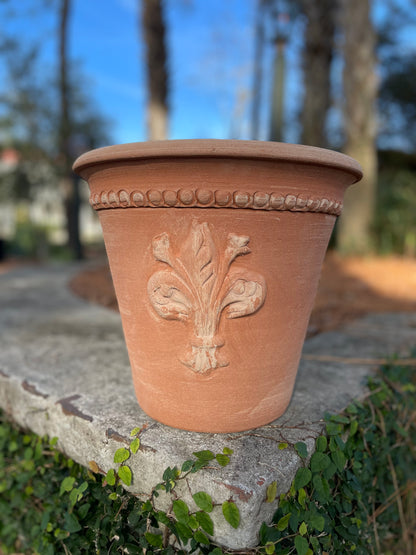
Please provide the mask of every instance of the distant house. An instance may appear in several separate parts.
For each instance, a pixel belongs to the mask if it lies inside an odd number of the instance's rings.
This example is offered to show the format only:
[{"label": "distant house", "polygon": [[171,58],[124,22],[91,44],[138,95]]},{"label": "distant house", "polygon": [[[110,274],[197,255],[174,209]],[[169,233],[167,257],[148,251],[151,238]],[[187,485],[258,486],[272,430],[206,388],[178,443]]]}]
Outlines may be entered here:
[{"label": "distant house", "polygon": [[[50,166],[44,162],[35,163],[21,160],[20,153],[14,148],[7,147],[0,151],[0,239],[11,241],[15,238],[19,225],[23,224],[33,226],[33,230],[41,230],[48,243],[54,245],[64,245],[66,241],[66,225],[62,191]],[[85,244],[101,241],[102,237],[101,230],[96,213],[89,205],[88,198],[88,188],[86,184],[85,187],[81,187],[81,196],[82,202],[80,214],[81,238]],[[31,185],[29,198],[18,198],[13,190],[15,183],[14,175],[17,170],[20,164]]]},{"label": "distant house", "polygon": [[19,161],[20,157],[19,153],[16,149],[12,148],[6,148],[1,152],[0,159],[0,173],[11,171],[15,169]]}]

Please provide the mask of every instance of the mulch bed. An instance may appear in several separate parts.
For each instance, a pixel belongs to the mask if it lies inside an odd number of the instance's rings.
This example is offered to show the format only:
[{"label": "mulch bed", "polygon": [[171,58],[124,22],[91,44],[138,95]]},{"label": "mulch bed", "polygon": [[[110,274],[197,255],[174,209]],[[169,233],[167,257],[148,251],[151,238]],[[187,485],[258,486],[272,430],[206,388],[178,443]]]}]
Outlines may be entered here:
[{"label": "mulch bed", "polygon": [[[395,257],[343,258],[330,251],[324,263],[318,292],[308,329],[308,336],[337,328],[350,321],[371,312],[416,312],[416,259]],[[118,310],[117,302],[108,265],[101,264],[94,268],[81,272],[70,282],[70,287],[74,293],[94,303],[100,304],[114,310]]]}]

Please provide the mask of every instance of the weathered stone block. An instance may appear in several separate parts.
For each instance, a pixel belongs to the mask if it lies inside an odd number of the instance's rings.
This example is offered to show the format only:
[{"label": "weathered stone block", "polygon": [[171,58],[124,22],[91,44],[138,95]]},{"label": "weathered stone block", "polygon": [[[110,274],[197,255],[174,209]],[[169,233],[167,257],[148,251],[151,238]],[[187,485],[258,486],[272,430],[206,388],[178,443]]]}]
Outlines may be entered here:
[{"label": "weathered stone block", "polygon": [[[211,469],[192,475],[179,494],[193,507],[191,492],[207,491],[218,504],[232,497],[241,512],[241,525],[236,531],[223,520],[218,507],[213,517],[215,525],[215,541],[227,547],[239,549],[257,545],[260,523],[271,519],[278,503],[266,503],[266,490],[271,482],[277,481],[279,494],[287,491],[301,462],[293,447],[279,451],[279,442],[295,443],[304,440],[311,455],[315,440],[322,430],[324,412],[340,412],[351,400],[365,393],[365,376],[371,371],[372,365],[348,363],[347,358],[387,356],[394,353],[406,354],[414,343],[416,320],[415,314],[372,315],[355,322],[340,331],[325,333],[306,342],[293,398],[288,411],[279,419],[267,426],[243,433],[217,434],[192,433],[167,427],[149,418],[138,406],[133,390],[128,360],[118,315],[103,308],[89,304],[73,296],[67,288],[67,280],[81,267],[73,265],[18,270],[0,277],[0,406],[21,425],[43,435],[58,436],[58,448],[85,466],[93,459],[104,472],[114,466],[113,457],[116,449],[129,442],[130,430],[137,426],[142,427],[140,451],[130,460],[134,481],[129,489],[135,493],[147,493],[159,482],[166,467],[180,464],[192,456],[192,452],[207,449],[217,452],[228,446],[234,450],[229,466],[217,470]],[[331,355],[347,359],[325,362],[306,358],[315,355]]]}]

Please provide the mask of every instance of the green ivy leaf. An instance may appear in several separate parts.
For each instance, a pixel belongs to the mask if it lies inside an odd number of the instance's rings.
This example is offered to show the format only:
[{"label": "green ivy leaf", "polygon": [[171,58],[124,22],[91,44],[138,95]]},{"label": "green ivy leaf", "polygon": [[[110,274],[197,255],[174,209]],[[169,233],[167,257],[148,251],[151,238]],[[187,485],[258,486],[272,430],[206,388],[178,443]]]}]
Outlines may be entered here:
[{"label": "green ivy leaf", "polygon": [[140,427],[136,427],[132,429],[130,433],[130,437],[133,437],[137,435],[141,430],[141,428]]},{"label": "green ivy leaf", "polygon": [[118,470],[118,475],[119,477],[125,485],[130,486],[132,481],[132,473],[129,467],[125,465],[122,465]]},{"label": "green ivy leaf", "polygon": [[85,492],[88,488],[88,483],[89,482],[85,481],[83,482],[82,482],[78,489],[80,493],[81,493]]},{"label": "green ivy leaf", "polygon": [[358,408],[356,404],[354,402],[347,407],[346,412],[349,414],[357,414],[358,412]]},{"label": "green ivy leaf", "polygon": [[322,532],[324,528],[325,524],[325,520],[323,516],[316,512],[313,512],[310,517],[309,522],[310,526],[319,532]]},{"label": "green ivy leaf", "polygon": [[107,473],[105,477],[105,480],[109,486],[114,486],[116,482],[116,477],[114,469],[110,469]]},{"label": "green ivy leaf", "polygon": [[136,437],[130,444],[130,449],[133,454],[136,454],[139,449],[140,445],[140,438]]},{"label": "green ivy leaf", "polygon": [[317,497],[320,502],[324,503],[328,502],[331,496],[330,491],[329,485],[326,479],[317,474],[313,478],[313,483]]},{"label": "green ivy leaf", "polygon": [[215,457],[220,466],[224,467],[228,465],[230,461],[230,459],[227,455],[221,454],[217,454]]},{"label": "green ivy leaf", "polygon": [[209,514],[208,514],[204,511],[200,511],[195,514],[196,519],[198,522],[200,526],[207,534],[212,535],[213,535],[214,531],[214,524]]},{"label": "green ivy leaf", "polygon": [[196,530],[200,526],[198,521],[194,515],[190,515],[189,517],[188,524],[189,527],[193,529],[191,530]]},{"label": "green ivy leaf", "polygon": [[192,496],[197,506],[204,511],[208,512],[212,512],[213,508],[213,506],[212,499],[210,495],[204,492],[197,492]]},{"label": "green ivy leaf", "polygon": [[341,415],[331,415],[330,417],[330,421],[333,422],[345,424],[349,424],[350,423],[350,419],[348,417]]},{"label": "green ivy leaf", "polygon": [[271,542],[267,542],[269,543],[266,543],[265,550],[267,555],[273,555],[275,552],[275,544]]},{"label": "green ivy leaf", "polygon": [[267,488],[266,501],[267,503],[271,503],[276,499],[277,491],[277,481],[273,481]]},{"label": "green ivy leaf", "polygon": [[156,520],[162,524],[166,526],[168,526],[172,523],[171,522],[169,518],[166,513],[166,512],[159,510],[156,515]]},{"label": "green ivy leaf", "polygon": [[230,448],[226,447],[224,447],[223,450],[223,454],[228,455],[232,455],[234,452],[234,450]]},{"label": "green ivy leaf", "polygon": [[167,467],[164,472],[163,475],[163,479],[165,482],[169,482],[176,479],[176,472],[177,468],[176,467],[170,468],[172,467]]},{"label": "green ivy leaf", "polygon": [[69,496],[70,506],[73,507],[82,497],[82,493],[79,492],[78,488],[73,488],[69,494]]},{"label": "green ivy leaf", "polygon": [[349,436],[349,437],[353,437],[356,433],[358,429],[358,421],[356,420],[352,420],[350,425]]},{"label": "green ivy leaf", "polygon": [[329,436],[334,436],[342,433],[343,428],[342,427],[339,423],[331,422],[327,422],[326,425],[326,431]]},{"label": "green ivy leaf", "polygon": [[117,463],[122,463],[127,460],[130,456],[130,451],[123,447],[118,449],[117,450],[114,455],[114,462]]},{"label": "green ivy leaf", "polygon": [[208,450],[202,450],[204,451],[194,452],[193,454],[197,459],[204,462],[208,462],[214,459],[215,457],[214,453],[212,451]]},{"label": "green ivy leaf", "polygon": [[299,527],[298,531],[301,536],[305,536],[307,533],[307,526],[305,522],[303,521]]},{"label": "green ivy leaf", "polygon": [[225,519],[233,528],[237,529],[239,525],[240,521],[240,514],[238,509],[234,502],[230,501],[225,501],[222,505],[222,511]]},{"label": "green ivy leaf", "polygon": [[307,468],[299,468],[295,476],[294,483],[293,483],[295,491],[299,490],[299,488],[304,487],[309,483],[312,477],[312,475],[311,471]]},{"label": "green ivy leaf", "polygon": [[141,511],[144,513],[148,513],[152,511],[153,509],[152,503],[151,503],[149,499],[148,501],[144,502],[141,507]]},{"label": "green ivy leaf", "polygon": [[299,456],[303,459],[307,458],[308,455],[306,443],[300,441],[296,443],[294,447]]},{"label": "green ivy leaf", "polygon": [[182,464],[181,471],[184,472],[188,472],[193,467],[194,461],[192,460],[187,460]]},{"label": "green ivy leaf", "polygon": [[54,532],[54,537],[59,540],[62,540],[67,538],[70,534],[68,531],[62,530],[60,528],[56,528]]},{"label": "green ivy leaf", "polygon": [[325,471],[324,470],[330,465],[331,461],[329,457],[329,456],[324,453],[320,452],[316,452],[311,456],[310,466],[313,473]]},{"label": "green ivy leaf", "polygon": [[202,531],[198,530],[194,533],[194,536],[193,536],[196,542],[206,545],[210,545],[210,541],[208,538]]},{"label": "green ivy leaf", "polygon": [[179,499],[178,499],[173,502],[173,511],[178,521],[183,523],[188,524],[189,518],[189,509],[187,505],[183,500]]},{"label": "green ivy leaf", "polygon": [[335,438],[331,438],[331,439],[335,439],[335,442],[337,446],[337,448],[341,450],[342,451],[344,451],[346,446],[344,442],[341,437],[342,436],[335,436]]},{"label": "green ivy leaf", "polygon": [[48,522],[46,526],[46,531],[49,533],[53,531],[53,524],[50,522]]},{"label": "green ivy leaf", "polygon": [[319,541],[316,537],[312,536],[309,539],[311,545],[313,549],[312,554],[315,553],[319,553],[322,551],[321,546]]},{"label": "green ivy leaf", "polygon": [[108,496],[110,500],[114,501],[117,500],[118,496],[116,492],[113,492]]},{"label": "green ivy leaf", "polygon": [[280,442],[278,446],[279,451],[280,450],[283,450],[287,448],[288,447],[288,443],[286,442]]},{"label": "green ivy leaf", "polygon": [[169,480],[164,486],[166,492],[168,493],[173,490],[176,484],[177,483],[173,480]]},{"label": "green ivy leaf", "polygon": [[334,475],[336,473],[337,469],[336,465],[332,462],[331,463],[328,467],[327,467],[323,473],[323,477],[327,479],[327,480],[331,479]]},{"label": "green ivy leaf", "polygon": [[82,528],[78,520],[74,514],[72,513],[66,513],[64,518],[65,522],[65,525],[64,530],[70,533],[75,533],[81,530]]},{"label": "green ivy leaf", "polygon": [[332,453],[331,457],[339,472],[342,472],[345,466],[346,462],[346,458],[343,452],[339,450],[337,450]]},{"label": "green ivy leaf", "polygon": [[178,521],[175,526],[178,534],[181,540],[186,544],[188,540],[192,538],[194,534],[191,528],[186,524]]},{"label": "green ivy leaf", "polygon": [[76,481],[74,477],[69,476],[65,478],[64,479],[61,484],[60,489],[60,495],[61,495],[65,492],[70,492],[73,488],[75,481]]},{"label": "green ivy leaf", "polygon": [[329,440],[329,448],[331,452],[338,450],[338,447],[336,442],[335,439],[336,436],[331,436]]},{"label": "green ivy leaf", "polygon": [[288,527],[289,523],[292,513],[287,513],[289,514],[284,515],[278,522],[276,526],[278,530],[282,532],[283,531]]},{"label": "green ivy leaf", "polygon": [[193,462],[193,466],[191,470],[191,473],[195,473],[202,469],[202,468],[206,467],[209,461],[199,460]]},{"label": "green ivy leaf", "polygon": [[274,542],[281,538],[281,534],[274,525],[269,527],[264,521],[260,527],[259,534],[260,546],[265,546],[269,542]]},{"label": "green ivy leaf", "polygon": [[305,502],[307,498],[307,494],[304,488],[299,488],[298,495],[298,501],[301,506],[305,509]]},{"label": "green ivy leaf", "polygon": [[316,440],[316,451],[320,452],[324,452],[326,450],[328,443],[326,436],[319,436]]},{"label": "green ivy leaf", "polygon": [[161,534],[154,534],[149,532],[145,532],[144,536],[148,543],[152,546],[161,549],[163,546],[163,538]]},{"label": "green ivy leaf", "polygon": [[29,498],[32,495],[35,490],[31,487],[33,486],[26,486],[25,489],[25,493]]},{"label": "green ivy leaf", "polygon": [[308,549],[309,551],[309,546],[308,542],[304,537],[300,536],[296,536],[294,541],[297,554],[298,555],[307,555]]},{"label": "green ivy leaf", "polygon": [[[123,543],[123,549],[126,551],[124,552],[130,555],[143,555],[143,548],[136,544],[129,543],[125,543],[124,545]],[[150,553],[150,550],[147,552]]]},{"label": "green ivy leaf", "polygon": [[78,515],[81,520],[83,520],[86,516],[90,508],[91,504],[89,503],[85,503],[79,508],[78,513]]}]

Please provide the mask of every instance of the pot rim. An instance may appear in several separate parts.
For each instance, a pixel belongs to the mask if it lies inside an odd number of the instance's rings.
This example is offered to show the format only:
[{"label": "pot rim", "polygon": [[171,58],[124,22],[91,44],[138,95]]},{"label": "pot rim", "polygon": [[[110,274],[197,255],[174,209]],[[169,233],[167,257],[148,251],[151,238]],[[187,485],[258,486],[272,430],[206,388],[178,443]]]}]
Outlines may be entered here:
[{"label": "pot rim", "polygon": [[126,162],[162,158],[187,158],[191,157],[252,159],[288,162],[330,167],[348,172],[354,177],[353,184],[362,178],[363,172],[359,163],[354,159],[344,154],[331,150],[305,145],[274,142],[245,140],[209,139],[188,139],[184,140],[169,140],[127,143],[104,147],[92,150],[83,154],[76,159],[73,165],[73,171],[81,175],[86,168],[107,163]]}]

